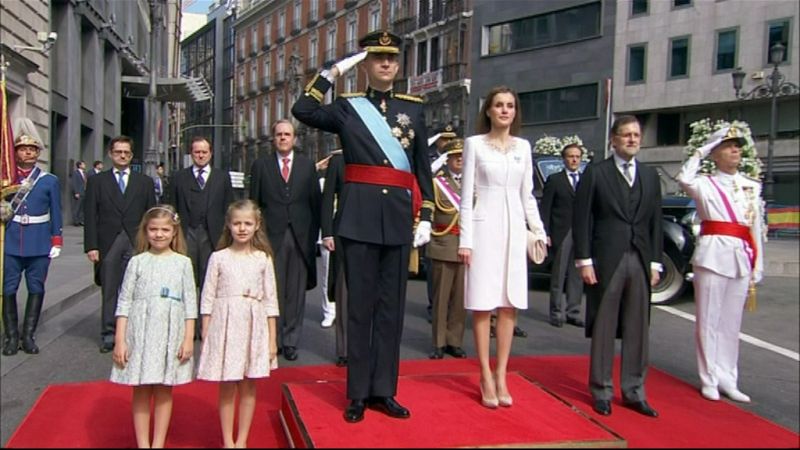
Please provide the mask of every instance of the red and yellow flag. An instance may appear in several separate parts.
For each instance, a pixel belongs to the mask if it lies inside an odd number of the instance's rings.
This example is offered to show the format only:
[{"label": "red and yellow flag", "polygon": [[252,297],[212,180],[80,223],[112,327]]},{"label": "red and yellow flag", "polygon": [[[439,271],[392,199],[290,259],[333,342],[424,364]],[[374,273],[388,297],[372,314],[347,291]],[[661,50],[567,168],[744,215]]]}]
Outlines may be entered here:
[{"label": "red and yellow flag", "polygon": [[14,153],[13,134],[10,115],[7,106],[7,100],[6,83],[4,79],[0,83],[0,181],[0,188],[9,186],[16,183],[16,162]]}]

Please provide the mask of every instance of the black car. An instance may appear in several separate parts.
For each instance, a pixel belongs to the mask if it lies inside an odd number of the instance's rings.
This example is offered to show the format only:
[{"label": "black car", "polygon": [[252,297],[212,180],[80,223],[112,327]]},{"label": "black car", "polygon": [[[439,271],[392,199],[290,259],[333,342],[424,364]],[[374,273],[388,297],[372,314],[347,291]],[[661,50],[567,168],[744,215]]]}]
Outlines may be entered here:
[{"label": "black car", "polygon": [[[651,303],[664,304],[673,301],[681,295],[692,278],[690,259],[694,250],[694,242],[693,223],[695,207],[692,198],[674,195],[665,195],[662,200],[663,224],[663,235],[664,235],[662,260],[664,268],[660,281],[653,289]],[[544,184],[548,176],[563,170],[563,159],[557,156],[534,155],[534,194],[539,201],[542,197]],[[540,266],[529,261],[529,274],[531,278],[550,277],[552,255],[548,255],[547,260]],[[581,163],[581,171],[585,169],[586,163]]]}]

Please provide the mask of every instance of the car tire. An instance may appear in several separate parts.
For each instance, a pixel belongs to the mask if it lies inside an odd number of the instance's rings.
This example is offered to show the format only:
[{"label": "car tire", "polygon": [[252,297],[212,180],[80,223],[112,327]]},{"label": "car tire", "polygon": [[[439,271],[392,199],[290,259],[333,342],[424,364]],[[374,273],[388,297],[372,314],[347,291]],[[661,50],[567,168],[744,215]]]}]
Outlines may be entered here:
[{"label": "car tire", "polygon": [[685,289],[686,285],[683,275],[676,265],[674,258],[670,256],[668,252],[662,252],[662,258],[663,270],[658,284],[652,288],[651,304],[668,304],[679,298]]}]

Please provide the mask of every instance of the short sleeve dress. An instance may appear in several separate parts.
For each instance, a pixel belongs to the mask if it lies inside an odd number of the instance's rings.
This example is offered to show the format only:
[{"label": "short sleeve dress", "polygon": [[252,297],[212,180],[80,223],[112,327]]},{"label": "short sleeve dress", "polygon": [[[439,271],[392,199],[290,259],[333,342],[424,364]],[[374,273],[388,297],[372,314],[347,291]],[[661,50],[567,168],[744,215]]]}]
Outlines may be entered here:
[{"label": "short sleeve dress", "polygon": [[128,317],[126,336],[129,358],[125,368],[113,365],[110,380],[115,383],[135,386],[152,384],[175,385],[189,383],[192,379],[194,366],[192,358],[182,363],[177,357],[185,335],[185,320],[197,318],[197,299],[192,265],[189,257],[176,253],[161,255],[145,252],[135,256],[130,260],[125,273],[117,305],[116,316]]},{"label": "short sleeve dress", "polygon": [[266,318],[279,316],[279,310],[273,261],[264,252],[256,251],[248,254],[232,251],[227,248],[211,254],[201,296],[201,315],[210,314],[209,330],[203,344],[199,362],[197,378],[210,381],[237,381],[246,378],[259,378],[269,376],[270,370],[277,368],[277,360],[270,364],[269,355],[269,331]]}]

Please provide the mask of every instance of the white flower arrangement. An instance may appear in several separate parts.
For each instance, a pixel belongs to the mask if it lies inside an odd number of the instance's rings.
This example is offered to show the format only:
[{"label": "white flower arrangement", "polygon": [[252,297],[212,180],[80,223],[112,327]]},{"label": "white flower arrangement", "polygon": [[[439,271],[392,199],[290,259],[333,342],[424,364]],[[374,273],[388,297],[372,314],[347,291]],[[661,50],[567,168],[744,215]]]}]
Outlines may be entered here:
[{"label": "white flower arrangement", "polygon": [[559,138],[552,136],[545,135],[537,140],[534,145],[534,153],[542,155],[561,156],[562,149],[568,145],[578,145],[582,150],[582,154],[581,159],[588,162],[592,154],[584,145],[582,139],[577,135],[570,135]]},{"label": "white flower arrangement", "polygon": [[[755,179],[759,179],[761,171],[762,163],[757,154],[757,149],[752,138],[751,131],[748,124],[743,121],[737,121],[729,122],[722,120],[718,120],[712,123],[711,119],[705,118],[690,124],[692,133],[685,148],[685,157],[684,161],[694,154],[695,151],[706,143],[710,135],[719,129],[730,126],[739,129],[745,137],[746,143],[742,148],[742,158],[739,167],[739,171],[751,178]],[[708,174],[714,173],[716,169],[715,163],[709,158],[705,158],[702,162],[698,170],[699,173]]]}]

